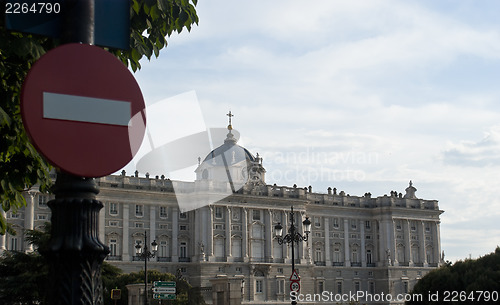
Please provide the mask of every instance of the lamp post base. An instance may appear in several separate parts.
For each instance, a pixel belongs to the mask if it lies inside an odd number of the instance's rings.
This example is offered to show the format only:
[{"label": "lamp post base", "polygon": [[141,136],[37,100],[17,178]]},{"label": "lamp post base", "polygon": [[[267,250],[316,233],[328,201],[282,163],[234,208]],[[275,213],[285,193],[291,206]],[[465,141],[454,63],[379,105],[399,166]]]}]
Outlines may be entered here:
[{"label": "lamp post base", "polygon": [[48,248],[45,254],[49,261],[49,273],[50,279],[49,304],[58,305],[103,305],[103,288],[101,278],[101,268],[104,259],[109,252],[109,248],[100,242],[98,236],[98,222],[99,210],[104,206],[101,202],[95,199],[99,191],[94,179],[73,176],[65,173],[59,173],[53,190],[57,198],[48,203],[52,213],[51,220],[52,224],[51,237]]}]

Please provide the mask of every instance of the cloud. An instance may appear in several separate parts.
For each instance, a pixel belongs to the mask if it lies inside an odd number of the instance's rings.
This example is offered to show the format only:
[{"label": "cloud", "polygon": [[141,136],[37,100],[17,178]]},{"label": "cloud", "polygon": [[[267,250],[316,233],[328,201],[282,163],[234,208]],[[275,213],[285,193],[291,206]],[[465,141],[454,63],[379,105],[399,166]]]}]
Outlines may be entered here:
[{"label": "cloud", "polygon": [[449,144],[449,148],[445,150],[442,154],[443,161],[445,164],[459,166],[484,167],[500,166],[500,126],[492,126],[488,132],[486,132],[481,140],[475,142],[471,141],[462,141],[458,143],[453,143]]}]

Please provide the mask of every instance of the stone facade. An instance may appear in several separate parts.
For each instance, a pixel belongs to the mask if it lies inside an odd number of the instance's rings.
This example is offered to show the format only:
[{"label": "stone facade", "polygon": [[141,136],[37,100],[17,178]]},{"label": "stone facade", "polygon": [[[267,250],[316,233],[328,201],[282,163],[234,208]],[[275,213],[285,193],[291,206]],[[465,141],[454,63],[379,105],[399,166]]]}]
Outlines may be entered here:
[{"label": "stone facade", "polygon": [[[389,195],[374,197],[368,193],[362,196],[351,196],[330,188],[324,193],[313,192],[312,187],[304,188],[269,185],[265,183],[265,172],[261,158],[238,146],[229,131],[225,144],[229,150],[238,148],[229,154],[214,149],[198,167],[196,181],[179,183],[162,177],[114,175],[96,179],[101,189],[98,198],[105,204],[100,213],[100,238],[112,250],[106,260],[127,272],[143,270],[144,264],[135,255],[135,244],[144,242],[145,231],[149,241],[156,240],[159,246],[156,255],[148,264],[148,269],[180,274],[194,286],[200,287],[207,301],[211,304],[214,293],[211,284],[224,277],[241,284],[241,304],[290,304],[291,253],[289,245],[279,245],[273,234],[274,226],[280,222],[285,230],[290,225],[289,214],[292,205],[295,212],[295,225],[303,235],[302,221],[308,216],[312,223],[308,241],[299,243],[295,248],[296,268],[301,278],[301,293],[320,296],[355,293],[359,290],[380,296],[390,294],[394,302],[359,301],[369,304],[403,304],[396,301],[398,295],[410,291],[418,279],[442,263],[440,243],[440,211],[437,200],[418,199],[411,181],[405,195],[394,191]],[[50,209],[46,206],[50,196],[33,191],[25,192],[28,205],[16,213],[8,212],[5,216],[18,232],[17,236],[0,236],[0,251],[9,250],[32,251],[31,247],[21,237],[25,229],[38,228],[50,219]],[[179,187],[199,191],[190,198],[190,203],[202,202],[194,210],[180,206],[184,192]],[[216,198],[211,202],[205,202],[205,198]]]}]

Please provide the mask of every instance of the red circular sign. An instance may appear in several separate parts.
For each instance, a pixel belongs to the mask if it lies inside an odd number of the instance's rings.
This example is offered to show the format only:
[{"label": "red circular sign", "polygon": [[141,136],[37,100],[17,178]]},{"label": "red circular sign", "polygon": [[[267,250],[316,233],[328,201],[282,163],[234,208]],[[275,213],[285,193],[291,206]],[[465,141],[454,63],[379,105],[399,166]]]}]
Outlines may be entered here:
[{"label": "red circular sign", "polygon": [[107,51],[95,46],[75,43],[63,45],[48,52],[37,61],[28,73],[23,85],[21,97],[21,110],[24,126],[35,147],[43,155],[55,166],[74,175],[85,177],[101,177],[120,170],[130,161],[138,150],[144,136],[146,123],[144,98],[134,77],[121,61]]},{"label": "red circular sign", "polygon": [[300,290],[300,283],[298,281],[294,281],[290,283],[290,290],[292,291],[299,292]]}]

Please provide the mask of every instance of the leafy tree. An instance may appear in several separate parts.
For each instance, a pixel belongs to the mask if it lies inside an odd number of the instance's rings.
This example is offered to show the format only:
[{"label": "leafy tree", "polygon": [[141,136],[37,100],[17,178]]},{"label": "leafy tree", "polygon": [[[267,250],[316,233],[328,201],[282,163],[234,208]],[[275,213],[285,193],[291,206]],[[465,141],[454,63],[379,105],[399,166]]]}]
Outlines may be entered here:
[{"label": "leafy tree", "polygon": [[28,253],[5,251],[0,258],[0,304],[6,305],[31,304],[46,304],[45,297],[46,286],[48,275],[48,267],[43,257],[36,253]]},{"label": "leafy tree", "polygon": [[[42,158],[29,141],[23,127],[20,112],[20,90],[27,73],[35,61],[48,51],[62,43],[57,39],[7,31],[2,23],[4,19],[4,9],[0,13],[0,197],[1,207],[4,211],[15,210],[27,204],[21,193],[38,183],[41,191],[47,191],[51,185],[49,174],[51,167],[43,157]],[[134,71],[141,68],[140,61],[145,56],[148,60],[154,55],[158,58],[160,50],[167,46],[166,38],[175,32],[179,33],[185,28],[189,31],[194,23],[198,24],[198,18],[195,8],[198,0],[132,0],[130,12],[131,23],[130,50],[109,50]],[[5,234],[7,224],[5,218],[0,214],[0,234]],[[0,7],[4,8],[5,0],[0,0]]]},{"label": "leafy tree", "polygon": [[[430,272],[421,279],[414,287],[412,294],[423,295],[423,302],[405,302],[409,305],[416,304],[442,304],[448,302],[454,301],[453,304],[469,304],[494,303],[491,299],[491,293],[495,292],[498,301],[500,286],[500,249],[498,246],[494,252],[475,260],[468,259],[464,261],[459,261],[454,264],[449,263],[437,269]],[[487,294],[480,295],[477,291],[482,291]]]},{"label": "leafy tree", "polygon": [[[35,251],[31,253],[25,253],[13,251],[5,251],[0,258],[0,304],[5,305],[48,305],[46,295],[48,279],[48,264],[45,258],[41,255],[47,247],[50,236],[50,223],[46,223],[41,230],[28,230],[26,234],[26,240],[34,246]],[[117,288],[122,290],[122,298],[116,304],[124,305],[128,304],[128,293],[126,284],[144,283],[144,271],[127,274],[123,274],[122,270],[106,262],[102,264],[102,279],[104,291],[104,304],[114,305],[114,301],[110,299],[111,290]],[[204,301],[199,290],[190,286],[186,281],[168,273],[161,273],[155,270],[148,270],[148,276],[149,282],[158,281],[176,281],[177,299],[172,301],[164,300],[162,304],[173,305],[205,305]],[[149,304],[155,304],[151,299]]]},{"label": "leafy tree", "polygon": [[[197,288],[193,287],[183,279],[178,278],[172,274],[168,273],[161,273],[156,270],[148,270],[148,282],[161,281],[176,281],[176,300],[162,300],[162,304],[171,305],[204,305],[205,303],[203,298],[200,292]],[[127,304],[128,298],[128,292],[125,285],[144,283],[144,271],[136,272],[127,274],[123,274],[106,283],[105,288],[107,295],[109,296],[112,289],[116,288],[121,289],[121,299],[117,301],[117,305],[123,305]],[[151,292],[149,292],[149,304],[157,304],[152,298]],[[108,305],[115,304],[111,302],[110,298],[105,296],[105,304]]]}]

